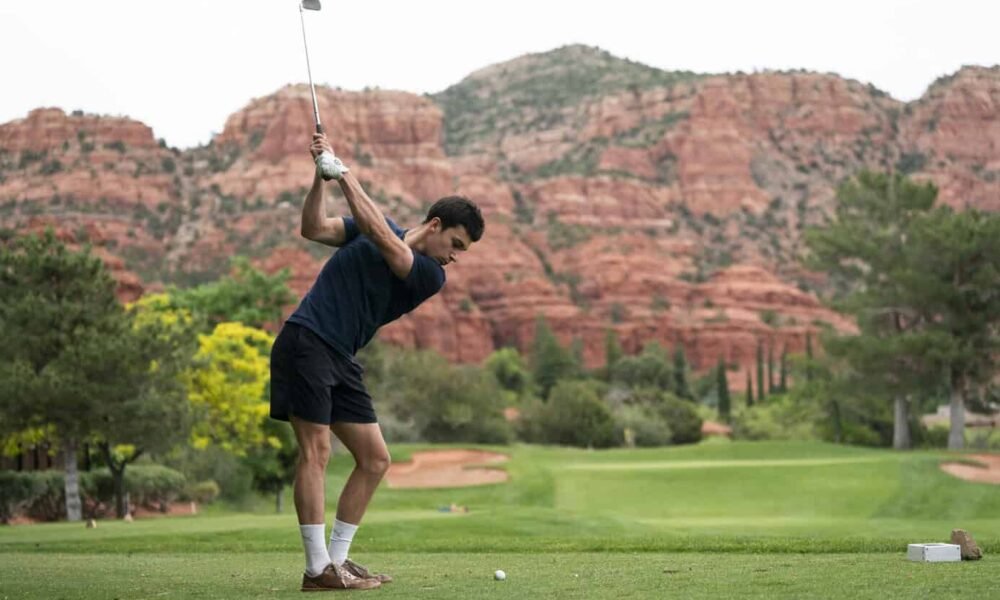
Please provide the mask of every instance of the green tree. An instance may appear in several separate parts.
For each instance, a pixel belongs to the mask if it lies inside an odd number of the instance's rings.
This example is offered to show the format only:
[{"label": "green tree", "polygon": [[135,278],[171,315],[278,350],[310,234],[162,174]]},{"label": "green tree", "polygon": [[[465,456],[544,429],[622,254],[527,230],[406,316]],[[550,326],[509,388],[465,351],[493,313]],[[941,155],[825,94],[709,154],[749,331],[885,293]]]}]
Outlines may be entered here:
[{"label": "green tree", "polygon": [[664,390],[672,390],[674,383],[673,374],[665,351],[659,343],[652,341],[644,346],[642,352],[636,356],[624,356],[618,359],[611,371],[610,376],[611,382],[630,388],[638,388],[651,387]]},{"label": "green tree", "polygon": [[726,376],[726,366],[724,360],[720,357],[716,370],[717,391],[718,399],[718,411],[720,418],[723,422],[728,422],[730,418],[731,404],[728,383]]},{"label": "green tree", "polygon": [[258,329],[280,323],[283,308],[296,300],[286,285],[290,274],[287,268],[273,275],[268,275],[252,266],[245,257],[237,257],[232,260],[231,274],[217,281],[186,289],[172,289],[168,291],[172,307],[185,309],[198,319],[200,331],[210,331],[221,322],[238,322]]},{"label": "green tree", "polygon": [[[806,342],[805,353],[808,360],[812,362],[813,356],[812,339],[811,332],[807,331],[806,336]],[[807,381],[811,380],[811,371],[807,368],[805,372],[805,378]]]},{"label": "green tree", "polygon": [[605,368],[604,373],[607,380],[611,380],[611,374],[619,360],[624,357],[624,352],[620,343],[618,335],[616,331],[612,329],[608,329],[605,334],[604,346],[605,352]]},{"label": "green tree", "polygon": [[573,378],[577,372],[577,365],[571,353],[560,344],[543,316],[539,316],[536,322],[535,336],[532,355],[533,378],[538,386],[542,398],[547,398],[551,390],[560,380]]},{"label": "green tree", "polygon": [[767,385],[769,394],[773,394],[777,391],[774,382],[774,363],[773,340],[768,344],[767,367]]},{"label": "green tree", "polygon": [[272,419],[266,419],[262,427],[265,438],[264,444],[250,448],[242,461],[252,472],[252,484],[255,490],[264,494],[274,494],[276,513],[282,514],[284,489],[294,482],[298,450],[293,431],[288,423]]},{"label": "green tree", "polygon": [[[67,519],[81,519],[76,448],[85,440],[95,441],[107,457],[117,446],[132,447],[131,454],[136,456],[146,448],[161,448],[186,431],[183,390],[177,385],[176,373],[186,355],[184,347],[191,337],[165,335],[158,330],[141,329],[115,298],[115,284],[101,262],[87,250],[72,252],[49,233],[10,240],[0,247],[0,335],[6,340],[18,340],[17,344],[4,344],[0,354],[0,421],[8,433],[41,427],[50,428],[65,454]],[[119,492],[123,489],[123,465],[116,474]],[[124,513],[119,495],[119,515]]]},{"label": "green tree", "polygon": [[699,415],[695,406],[691,401],[679,398],[673,394],[661,392],[662,400],[656,407],[659,412],[669,425],[672,433],[671,443],[678,444],[696,443],[702,440],[701,428],[703,421]]},{"label": "green tree", "polygon": [[617,441],[615,420],[607,404],[601,399],[600,390],[592,381],[560,381],[553,389],[547,402],[534,404],[526,409],[520,421],[525,425],[521,432],[527,441],[583,447],[607,447],[615,445]]},{"label": "green tree", "polygon": [[827,226],[806,231],[806,239],[809,250],[808,266],[825,272],[834,286],[833,307],[855,316],[860,330],[859,339],[839,344],[835,350],[867,388],[877,389],[894,403],[894,448],[907,448],[910,442],[908,397],[919,390],[936,367],[928,356],[904,355],[897,353],[927,347],[931,341],[922,337],[904,340],[888,339],[903,336],[921,336],[922,316],[912,309],[911,299],[904,283],[913,274],[907,264],[906,255],[913,221],[932,208],[937,191],[933,184],[918,184],[901,176],[864,172],[838,187],[834,218]]},{"label": "green tree", "polygon": [[395,417],[415,428],[421,439],[436,442],[506,443],[510,441],[512,431],[503,414],[504,403],[500,388],[494,375],[487,370],[473,365],[452,365],[443,357],[433,351],[413,351],[383,348],[383,363],[378,378],[371,381],[372,396],[380,399],[380,412],[383,406]]},{"label": "green tree", "polygon": [[516,348],[507,347],[496,350],[487,358],[484,364],[485,368],[493,374],[501,388],[512,393],[517,397],[530,391],[531,385],[531,374],[523,358]]},{"label": "green tree", "polygon": [[642,387],[628,390],[628,394],[624,401],[624,406],[642,407],[647,409],[658,416],[650,425],[656,425],[660,422],[666,425],[669,430],[669,441],[673,444],[682,444],[700,441],[702,420],[694,403],[689,400],[679,398],[670,391],[651,387]]},{"label": "green tree", "polygon": [[679,345],[675,349],[673,359],[673,372],[675,381],[674,392],[678,397],[688,400],[694,400],[694,396],[692,393],[688,383],[688,365],[683,346]]},{"label": "green tree", "polygon": [[162,453],[187,438],[192,416],[181,374],[188,368],[194,349],[194,336],[188,320],[172,321],[165,313],[153,317],[143,312],[141,305],[129,308],[129,327],[117,335],[117,343],[99,345],[77,355],[77,364],[91,367],[82,370],[93,372],[103,368],[104,377],[81,379],[73,388],[80,390],[89,385],[89,392],[98,407],[97,424],[93,429],[98,449],[112,475],[117,517],[124,517],[127,510],[125,468],[145,453]]},{"label": "green tree", "polygon": [[753,406],[754,402],[753,393],[753,387],[750,372],[748,369],[746,373],[745,401],[745,405],[749,407]]},{"label": "green tree", "polygon": [[943,362],[949,382],[951,426],[948,442],[949,449],[961,449],[964,444],[964,404],[972,386],[984,386],[995,378],[1000,360],[1000,233],[1000,215],[971,210],[957,213],[948,207],[942,207],[913,220],[905,248],[907,267],[898,274],[908,302],[922,317],[913,320],[922,322],[923,336],[935,342],[933,350],[939,353],[939,361],[924,359],[931,369]]},{"label": "green tree", "polygon": [[787,348],[783,346],[780,361],[780,367],[779,390],[780,393],[787,393]]},{"label": "green tree", "polygon": [[90,432],[95,417],[84,399],[75,407],[73,397],[67,397],[62,370],[73,367],[70,359],[64,356],[81,337],[93,338],[115,329],[115,320],[122,311],[114,295],[115,284],[105,270],[101,261],[86,249],[82,252],[70,252],[49,229],[43,236],[28,236],[7,241],[0,248],[0,338],[9,342],[0,346],[0,415],[0,426],[8,434],[49,425],[62,442],[66,468],[65,487],[67,518],[72,521],[82,519],[77,466],[77,447]]},{"label": "green tree", "polygon": [[574,337],[571,342],[570,348],[570,352],[575,368],[572,376],[577,377],[586,376],[585,360],[584,355],[585,349],[583,339],[579,337]]}]

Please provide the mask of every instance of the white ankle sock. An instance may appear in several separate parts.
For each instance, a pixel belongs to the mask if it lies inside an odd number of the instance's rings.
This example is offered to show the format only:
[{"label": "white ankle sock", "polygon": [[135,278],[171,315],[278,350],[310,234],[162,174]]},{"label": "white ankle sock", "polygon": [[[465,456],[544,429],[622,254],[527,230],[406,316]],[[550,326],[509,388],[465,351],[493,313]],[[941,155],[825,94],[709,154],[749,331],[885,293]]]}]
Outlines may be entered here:
[{"label": "white ankle sock", "polygon": [[357,525],[346,523],[339,520],[335,520],[331,533],[328,551],[331,562],[339,566],[346,560],[352,540],[359,526]]},{"label": "white ankle sock", "polygon": [[325,536],[325,524],[306,524],[300,526],[300,532],[302,537],[306,558],[306,574],[312,577],[319,575],[331,561],[326,547],[323,543]]}]

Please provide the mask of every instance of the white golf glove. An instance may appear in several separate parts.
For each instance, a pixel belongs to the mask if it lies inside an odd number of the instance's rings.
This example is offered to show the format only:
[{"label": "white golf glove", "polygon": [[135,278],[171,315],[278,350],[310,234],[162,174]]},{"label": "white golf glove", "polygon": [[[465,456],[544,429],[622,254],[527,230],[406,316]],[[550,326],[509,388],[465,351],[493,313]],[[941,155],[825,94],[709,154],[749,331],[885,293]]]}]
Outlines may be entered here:
[{"label": "white golf glove", "polygon": [[316,165],[321,177],[325,180],[340,180],[350,169],[339,159],[329,152],[323,151],[315,160]]}]

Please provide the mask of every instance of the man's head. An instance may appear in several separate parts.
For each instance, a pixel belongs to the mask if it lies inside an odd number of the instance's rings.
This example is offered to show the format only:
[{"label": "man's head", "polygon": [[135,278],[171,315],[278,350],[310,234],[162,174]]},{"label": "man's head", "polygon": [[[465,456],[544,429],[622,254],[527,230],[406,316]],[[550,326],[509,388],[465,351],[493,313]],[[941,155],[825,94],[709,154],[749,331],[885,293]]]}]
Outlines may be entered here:
[{"label": "man's head", "polygon": [[424,253],[444,265],[455,261],[458,253],[468,250],[471,244],[480,240],[484,232],[485,224],[479,208],[472,201],[460,196],[450,196],[438,200],[429,210],[424,222],[430,231],[424,246]]}]

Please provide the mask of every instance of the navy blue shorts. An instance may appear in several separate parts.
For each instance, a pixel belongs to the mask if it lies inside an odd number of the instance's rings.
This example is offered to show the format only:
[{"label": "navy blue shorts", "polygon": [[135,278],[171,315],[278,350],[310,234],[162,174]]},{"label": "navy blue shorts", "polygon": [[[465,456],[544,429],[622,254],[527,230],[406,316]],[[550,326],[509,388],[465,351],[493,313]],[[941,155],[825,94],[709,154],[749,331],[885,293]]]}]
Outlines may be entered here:
[{"label": "navy blue shorts", "polygon": [[371,398],[363,382],[364,368],[354,360],[336,351],[308,328],[298,324],[286,322],[272,347],[270,367],[271,377],[270,417],[288,422],[292,416],[314,423],[328,425],[336,422],[373,423],[377,421]]}]

